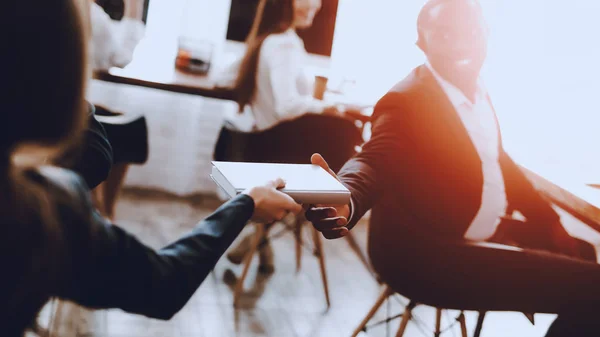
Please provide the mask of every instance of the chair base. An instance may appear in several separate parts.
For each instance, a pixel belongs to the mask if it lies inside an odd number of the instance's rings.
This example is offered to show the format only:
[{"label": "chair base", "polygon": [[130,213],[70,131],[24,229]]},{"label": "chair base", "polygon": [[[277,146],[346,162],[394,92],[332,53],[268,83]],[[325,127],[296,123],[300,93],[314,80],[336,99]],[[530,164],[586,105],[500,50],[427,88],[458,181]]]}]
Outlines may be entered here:
[{"label": "chair base", "polygon": [[[386,300],[395,293],[387,284],[384,289],[365,317],[354,331],[351,337],[356,337],[363,332],[366,332],[367,328],[367,324]],[[410,301],[401,317],[400,325],[395,337],[403,337],[407,327],[412,317],[412,311],[417,305],[415,301]],[[436,312],[436,321],[434,335],[437,337],[441,335],[441,325],[442,309],[437,307]],[[460,325],[462,337],[468,337],[465,315],[463,311],[457,318],[457,320]],[[478,337],[481,331],[481,327],[483,323],[483,319],[485,315],[480,315],[478,322],[478,328],[475,333],[474,337]]]},{"label": "chair base", "polygon": [[[238,306],[240,297],[243,292],[244,284],[246,278],[254,255],[258,250],[265,234],[265,224],[256,224],[256,228],[253,240],[250,249],[244,258],[243,265],[243,271],[236,284],[234,289],[233,300],[234,307]],[[318,259],[319,263],[327,307],[328,308],[331,306],[325,260],[322,244],[322,240],[319,232],[311,226],[313,233],[313,239],[315,247],[315,254]],[[301,264],[302,243],[301,234],[301,227],[306,220],[302,217],[297,217],[294,229],[294,232],[296,244],[296,265],[298,271]]]}]

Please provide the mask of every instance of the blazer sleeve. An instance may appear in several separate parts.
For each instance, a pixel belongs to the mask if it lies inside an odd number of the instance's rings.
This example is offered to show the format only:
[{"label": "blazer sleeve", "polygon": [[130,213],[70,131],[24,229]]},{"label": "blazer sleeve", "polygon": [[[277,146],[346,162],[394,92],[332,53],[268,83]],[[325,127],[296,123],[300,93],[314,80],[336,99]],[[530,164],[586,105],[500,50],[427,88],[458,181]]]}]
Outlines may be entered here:
[{"label": "blazer sleeve", "polygon": [[[115,308],[157,319],[169,319],[183,307],[215,266],[218,260],[242,230],[254,212],[254,202],[248,195],[240,195],[226,203],[205,219],[199,222],[188,234],[158,250],[149,247],[123,229],[110,223],[96,212],[93,208],[84,182],[75,175],[67,171],[58,176],[69,200],[62,205],[61,213],[64,237],[68,250],[65,255],[63,279],[56,291],[56,296],[92,308]],[[53,181],[57,181],[55,173]]]},{"label": "blazer sleeve", "polygon": [[409,148],[414,144],[409,132],[398,132],[402,130],[410,129],[410,112],[402,95],[398,93],[389,93],[380,100],[375,106],[372,123],[372,132],[370,140],[364,144],[362,150],[345,164],[338,174],[339,180],[351,191],[351,215],[348,224],[349,229],[353,228],[360,219],[379,199],[384,192],[388,181],[395,181],[405,175],[401,172],[405,167],[403,161],[408,159]]},{"label": "blazer sleeve", "polygon": [[550,202],[546,200],[532,184],[521,169],[503,149],[500,155],[500,162],[503,173],[508,204],[510,208],[520,211],[528,220],[532,220],[533,223],[554,224],[558,222],[560,218],[558,214],[553,208]]}]

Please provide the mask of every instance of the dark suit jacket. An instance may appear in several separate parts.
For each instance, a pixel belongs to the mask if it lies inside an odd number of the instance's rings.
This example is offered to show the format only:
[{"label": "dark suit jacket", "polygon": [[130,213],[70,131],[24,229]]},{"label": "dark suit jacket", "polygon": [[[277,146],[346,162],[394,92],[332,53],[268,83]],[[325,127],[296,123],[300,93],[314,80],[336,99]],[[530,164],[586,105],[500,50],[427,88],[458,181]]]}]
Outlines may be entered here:
[{"label": "dark suit jacket", "polygon": [[54,161],[56,165],[73,170],[81,176],[85,181],[87,185],[91,190],[107,179],[113,164],[113,149],[108,139],[106,131],[102,125],[95,117],[95,106],[88,102],[89,111],[88,116],[88,126],[80,141],[68,148],[61,156]]},{"label": "dark suit jacket", "polygon": [[[349,224],[351,228],[365,212],[372,208],[371,227],[371,243],[393,237],[394,229],[401,226],[426,235],[441,238],[461,239],[475,216],[480,206],[483,182],[481,160],[469,136],[453,106],[426,66],[420,66],[392,89],[375,106],[372,125],[372,138],[364,146],[362,150],[341,169],[339,177],[352,193],[354,204],[354,215]],[[525,217],[536,223],[557,222],[558,216],[549,203],[544,200],[509,156],[500,145],[500,163],[503,173],[509,207],[519,210]]]},{"label": "dark suit jacket", "polygon": [[[28,284],[38,284],[24,289],[29,292],[19,295],[24,298],[28,293],[71,300],[82,305],[93,308],[116,308],[158,319],[169,319],[182,308],[214,267],[218,260],[242,230],[254,212],[254,201],[247,195],[238,196],[223,205],[208,217],[201,221],[188,234],[158,250],[149,247],[121,228],[113,225],[97,213],[92,205],[86,184],[74,172],[54,167],[45,167],[38,171],[29,171],[26,183],[34,185],[56,203],[56,211],[59,221],[51,226],[42,227],[31,215],[31,223],[11,229],[11,240],[5,240],[3,251],[7,252],[2,261],[8,261],[6,268],[10,272],[3,276],[3,291],[17,288],[22,289]],[[32,309],[20,308],[21,301],[17,298],[14,307],[9,307],[7,312],[1,310],[5,315],[4,329],[8,331],[19,331],[18,323],[33,317]]]}]

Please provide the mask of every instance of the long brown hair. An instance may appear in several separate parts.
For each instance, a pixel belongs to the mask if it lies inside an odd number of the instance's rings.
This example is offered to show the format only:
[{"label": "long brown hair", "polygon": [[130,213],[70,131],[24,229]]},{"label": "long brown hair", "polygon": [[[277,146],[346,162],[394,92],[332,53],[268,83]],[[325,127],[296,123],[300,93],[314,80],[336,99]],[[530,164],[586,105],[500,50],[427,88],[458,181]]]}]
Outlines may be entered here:
[{"label": "long brown hair", "polygon": [[42,0],[3,0],[0,13],[0,39],[4,47],[0,57],[0,64],[5,65],[0,81],[4,83],[0,95],[0,111],[3,121],[0,125],[0,224],[4,233],[0,243],[0,261],[4,270],[0,290],[0,316],[3,320],[2,330],[9,335],[21,335],[35,322],[37,314],[53,293],[60,275],[59,267],[63,260],[60,228],[56,209],[57,197],[41,184],[35,183],[32,174],[42,162],[41,156],[59,152],[69,143],[78,141],[87,121],[84,96],[87,78],[87,48],[88,26],[84,24],[88,0],[62,0],[58,1]]},{"label": "long brown hair", "polygon": [[289,29],[293,26],[294,16],[294,0],[260,0],[251,30],[246,40],[246,51],[241,63],[237,79],[235,84],[236,100],[239,106],[241,112],[246,104],[250,103],[255,93],[256,85],[257,70],[261,47],[265,39],[271,34],[282,33]]}]

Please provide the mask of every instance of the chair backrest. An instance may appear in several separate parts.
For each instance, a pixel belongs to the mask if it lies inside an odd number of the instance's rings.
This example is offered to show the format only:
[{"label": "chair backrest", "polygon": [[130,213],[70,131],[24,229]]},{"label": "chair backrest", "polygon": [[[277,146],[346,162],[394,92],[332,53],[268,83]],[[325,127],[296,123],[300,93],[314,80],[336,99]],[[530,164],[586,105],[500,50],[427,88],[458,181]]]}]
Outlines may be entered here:
[{"label": "chair backrest", "polygon": [[230,130],[226,128],[222,128],[214,153],[214,159],[220,161],[232,161],[276,163],[309,163],[312,153],[321,153],[334,171],[338,171],[348,159],[355,155],[356,147],[363,144],[362,131],[352,120],[326,115],[307,114],[296,119],[283,122],[267,130],[249,133]]}]

